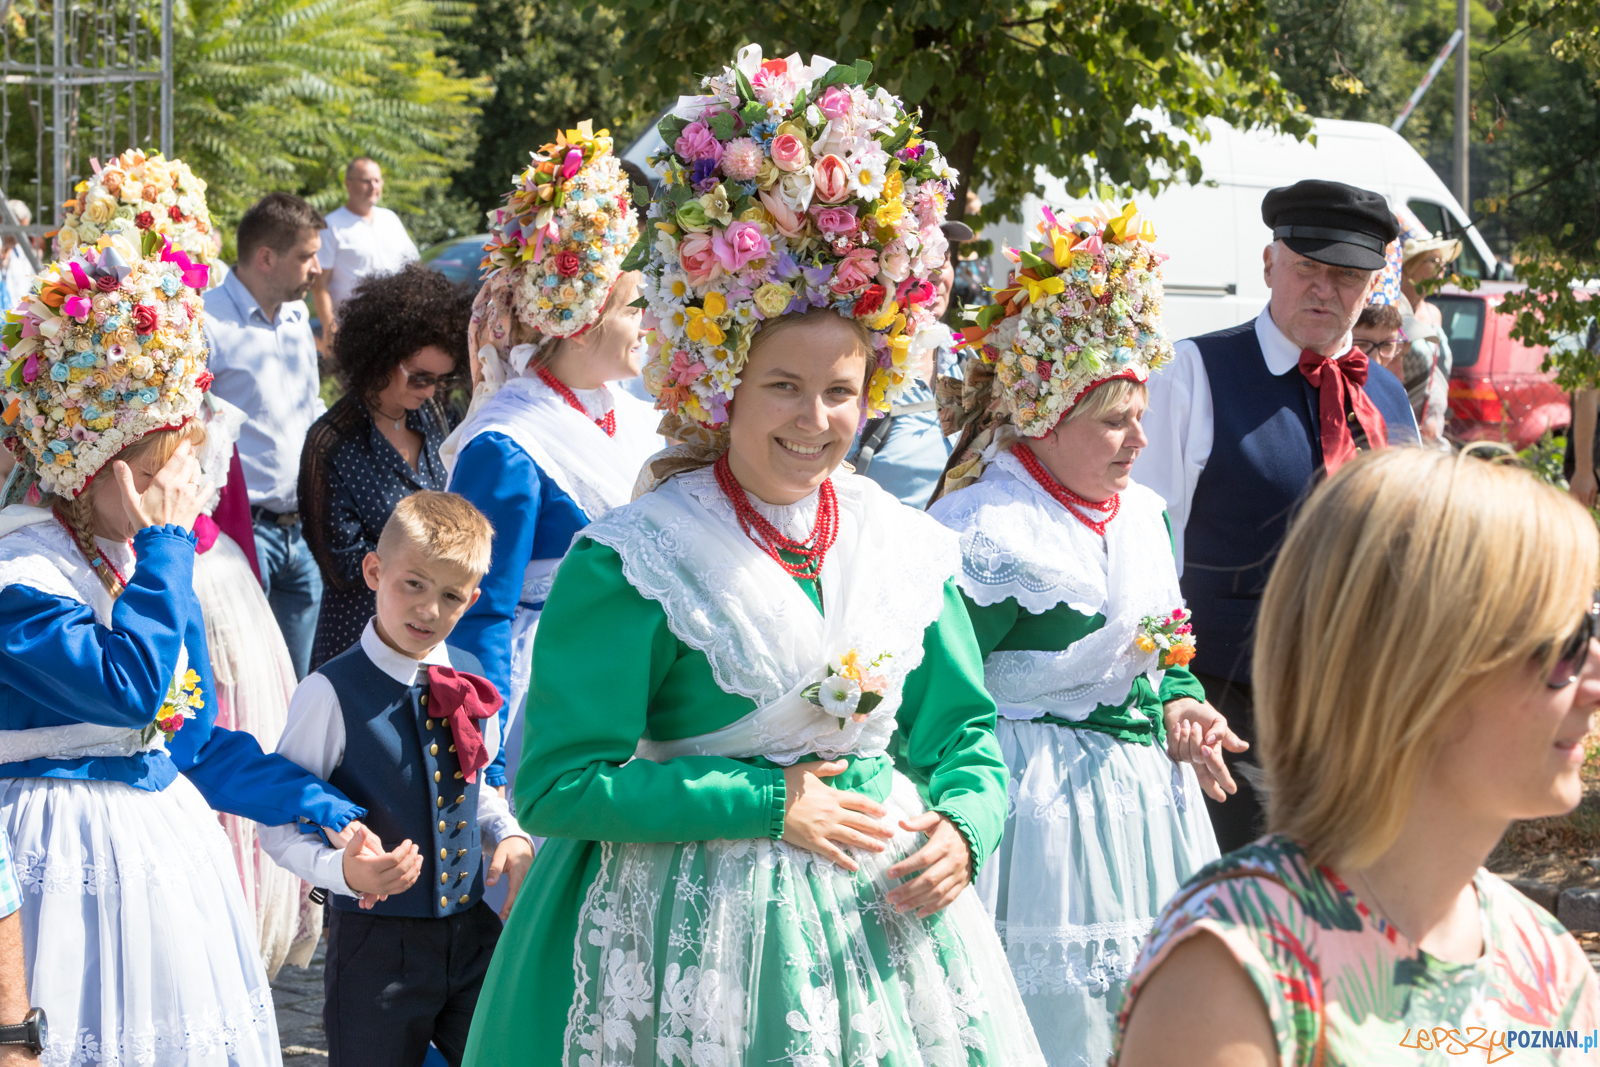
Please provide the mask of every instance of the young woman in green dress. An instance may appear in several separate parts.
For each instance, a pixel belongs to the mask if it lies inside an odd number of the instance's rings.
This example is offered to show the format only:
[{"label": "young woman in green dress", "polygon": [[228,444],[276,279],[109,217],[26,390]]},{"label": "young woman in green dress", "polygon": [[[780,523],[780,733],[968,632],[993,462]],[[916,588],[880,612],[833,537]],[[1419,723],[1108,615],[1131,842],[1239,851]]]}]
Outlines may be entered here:
[{"label": "young woman in green dress", "polygon": [[[992,925],[969,884],[997,843],[1006,806],[1003,769],[974,637],[953,578],[960,563],[955,536],[864,479],[838,469],[866,412],[886,408],[906,380],[905,343],[930,293],[948,173],[896,101],[830,61],[766,61],[748,49],[665,129],[674,144],[644,271],[655,345],[646,378],[661,395],[668,435],[686,444],[650,463],[641,497],[587,526],[560,568],[535,641],[527,736],[514,798],[523,826],[549,839],[518,901],[480,999],[465,1062],[476,1065],[912,1065],[1044,1064]],[[798,210],[759,195],[783,183],[771,158],[806,171],[786,194],[807,198]],[[853,185],[828,141],[846,127],[861,168]],[[718,270],[696,257],[704,244],[716,250]]]}]

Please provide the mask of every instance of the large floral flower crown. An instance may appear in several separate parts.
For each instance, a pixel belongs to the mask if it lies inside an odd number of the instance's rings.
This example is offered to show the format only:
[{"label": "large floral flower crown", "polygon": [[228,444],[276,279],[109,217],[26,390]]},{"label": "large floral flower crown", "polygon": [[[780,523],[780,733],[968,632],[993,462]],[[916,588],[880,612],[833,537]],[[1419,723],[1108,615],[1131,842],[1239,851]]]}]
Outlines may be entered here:
[{"label": "large floral flower crown", "polygon": [[874,369],[867,398],[873,411],[885,412],[915,373],[906,349],[936,293],[930,279],[946,261],[948,244],[940,230],[954,173],[916,125],[917,114],[884,89],[866,84],[871,64],[840,65],[822,57],[763,60],[758,44],[740,50],[735,65],[703,80],[703,95],[683,98],[658,128],[669,147],[653,159],[666,173],[649,211],[651,225],[624,267],[644,270],[642,290],[651,348],[643,379],[661,408],[688,430],[721,426],[754,334],[763,321],[813,308],[829,308],[865,323],[874,334]]},{"label": "large floral flower crown", "polygon": [[0,437],[44,491],[75,498],[109,459],[150,431],[182,425],[195,414],[212,377],[205,367],[202,292],[208,285],[210,270],[148,230],[137,248],[122,234],[101,236],[96,246],[80,246],[70,259],[47,266],[14,310],[8,311],[0,340]]},{"label": "large floral flower crown", "polygon": [[210,277],[219,284],[222,276],[215,254],[214,234],[205,195],[206,185],[182,160],[165,160],[159,153],[147,156],[142,150],[130,149],[102,165],[96,162],[93,176],[75,186],[76,197],[65,202],[63,221],[55,236],[53,256],[64,261],[83,245],[94,247],[104,234],[123,234],[137,248],[143,232],[152,232],[167,239],[176,250],[211,268]]},{"label": "large floral flower crown", "polygon": [[1020,269],[1008,287],[995,293],[995,303],[979,309],[963,335],[963,347],[975,349],[986,363],[994,365],[1003,405],[1021,435],[1042,437],[1092,388],[1111,379],[1127,378],[1141,382],[1173,357],[1173,349],[1161,324],[1162,290],[1160,266],[1166,255],[1154,251],[1155,229],[1130,201],[1115,217],[1109,209],[1061,223],[1047,207],[1038,228],[1043,240],[1032,242],[1030,250],[1007,250]]},{"label": "large floral flower crown", "polygon": [[595,132],[587,119],[532,155],[532,163],[516,177],[505,206],[489,213],[491,235],[482,265],[489,275],[488,288],[497,293],[509,287],[510,309],[523,324],[548,337],[570,337],[596,323],[621,272],[621,262],[639,235],[627,178],[613,152],[608,130]]}]

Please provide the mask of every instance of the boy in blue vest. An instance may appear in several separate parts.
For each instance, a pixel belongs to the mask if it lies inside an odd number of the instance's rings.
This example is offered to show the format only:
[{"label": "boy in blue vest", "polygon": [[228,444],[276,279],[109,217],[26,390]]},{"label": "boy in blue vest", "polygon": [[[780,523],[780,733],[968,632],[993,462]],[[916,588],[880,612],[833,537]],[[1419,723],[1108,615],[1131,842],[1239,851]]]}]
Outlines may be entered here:
[{"label": "boy in blue vest", "polygon": [[[481,774],[497,752],[500,697],[472,656],[444,644],[453,627],[479,595],[478,584],[489,565],[492,530],[484,516],[460,495],[423,490],[400,501],[363,566],[366,582],[377,592],[377,611],[357,645],[325,663],[296,688],[277,752],[343,790],[370,814],[328,844],[291,826],[261,829],[263,845],[279,864],[332,894],[325,982],[324,1018],[331,1064],[420,1066],[431,1042],[453,1067],[461,1061],[475,1004],[500,932],[534,853],[531,841]],[[510,878],[506,905],[498,917],[482,900],[484,847],[493,851],[486,882]]]}]

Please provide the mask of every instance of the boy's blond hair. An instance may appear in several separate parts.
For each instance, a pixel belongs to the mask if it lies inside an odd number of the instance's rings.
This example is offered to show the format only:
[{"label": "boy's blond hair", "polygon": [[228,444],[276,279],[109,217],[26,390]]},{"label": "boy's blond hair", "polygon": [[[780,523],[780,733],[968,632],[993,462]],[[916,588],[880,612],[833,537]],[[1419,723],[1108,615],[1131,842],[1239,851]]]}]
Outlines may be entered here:
[{"label": "boy's blond hair", "polygon": [[493,529],[486,517],[464,497],[454,493],[422,490],[403,498],[396,506],[384,527],[376,547],[380,558],[405,542],[417,548],[428,559],[462,566],[481,578],[490,567]]},{"label": "boy's blond hair", "polygon": [[1268,827],[1304,844],[1313,862],[1364,868],[1393,843],[1410,809],[1419,781],[1454,722],[1462,698],[1539,660],[1547,671],[1590,603],[1600,550],[1595,524],[1582,506],[1518,468],[1417,448],[1395,448],[1355,458],[1314,492],[1295,520],[1265,588],[1254,647],[1253,679],[1258,738],[1268,789]]}]

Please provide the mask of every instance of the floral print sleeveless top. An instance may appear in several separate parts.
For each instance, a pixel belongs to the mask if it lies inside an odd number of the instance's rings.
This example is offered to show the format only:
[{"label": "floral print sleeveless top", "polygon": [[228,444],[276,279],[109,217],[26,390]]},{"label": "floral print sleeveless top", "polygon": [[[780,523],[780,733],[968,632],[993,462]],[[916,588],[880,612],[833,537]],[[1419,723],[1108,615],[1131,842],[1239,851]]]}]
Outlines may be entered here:
[{"label": "floral print sleeveless top", "polygon": [[1180,941],[1202,930],[1220,937],[1260,992],[1276,1035],[1282,1067],[1478,1064],[1600,1064],[1600,983],[1580,946],[1553,917],[1495,876],[1481,869],[1475,878],[1484,932],[1485,954],[1469,965],[1432,958],[1367,909],[1330,869],[1312,866],[1299,846],[1282,836],[1268,836],[1207,866],[1168,905],[1140,951],[1118,1022],[1122,1031],[1142,983]]}]

